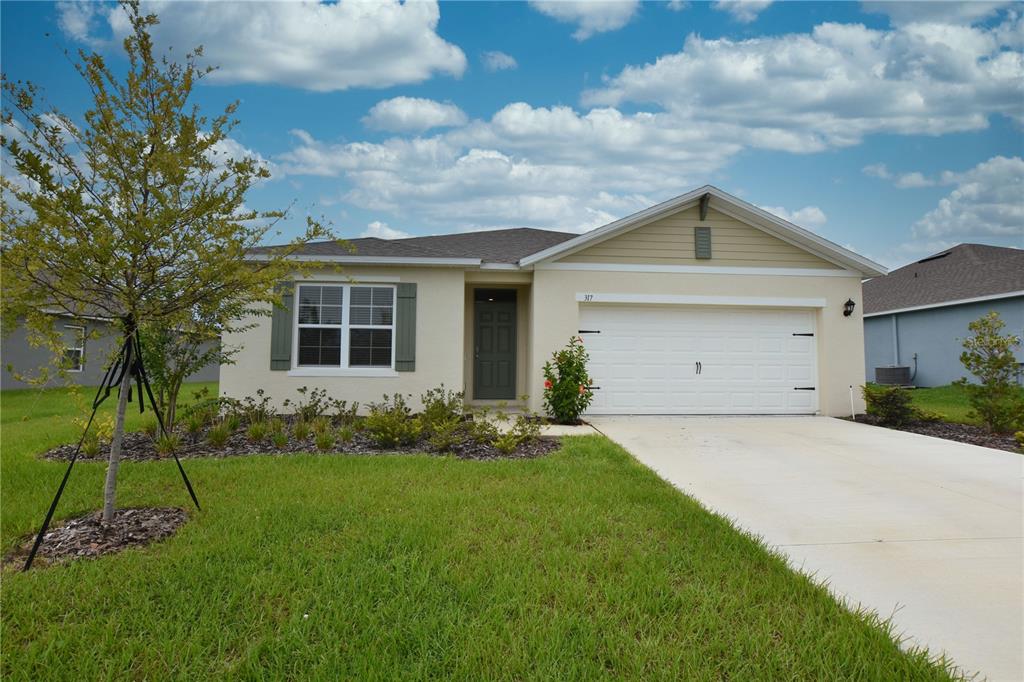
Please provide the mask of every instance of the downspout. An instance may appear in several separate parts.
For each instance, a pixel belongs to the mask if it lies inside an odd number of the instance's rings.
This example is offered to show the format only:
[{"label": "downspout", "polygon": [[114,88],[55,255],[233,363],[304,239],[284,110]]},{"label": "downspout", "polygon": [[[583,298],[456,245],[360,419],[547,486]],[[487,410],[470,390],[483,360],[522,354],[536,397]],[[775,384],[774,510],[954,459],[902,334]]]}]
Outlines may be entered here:
[{"label": "downspout", "polygon": [[899,366],[899,348],[898,329],[897,314],[891,315],[892,325],[893,359],[893,366]]}]

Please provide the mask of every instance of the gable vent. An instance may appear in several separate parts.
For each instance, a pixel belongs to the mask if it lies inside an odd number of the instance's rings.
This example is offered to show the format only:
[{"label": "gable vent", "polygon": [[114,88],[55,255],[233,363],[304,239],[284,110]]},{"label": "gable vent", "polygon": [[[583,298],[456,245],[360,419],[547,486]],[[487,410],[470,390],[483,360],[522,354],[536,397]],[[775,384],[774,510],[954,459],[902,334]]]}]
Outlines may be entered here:
[{"label": "gable vent", "polygon": [[712,256],[711,241],[711,227],[695,227],[695,258],[700,259],[710,259]]}]

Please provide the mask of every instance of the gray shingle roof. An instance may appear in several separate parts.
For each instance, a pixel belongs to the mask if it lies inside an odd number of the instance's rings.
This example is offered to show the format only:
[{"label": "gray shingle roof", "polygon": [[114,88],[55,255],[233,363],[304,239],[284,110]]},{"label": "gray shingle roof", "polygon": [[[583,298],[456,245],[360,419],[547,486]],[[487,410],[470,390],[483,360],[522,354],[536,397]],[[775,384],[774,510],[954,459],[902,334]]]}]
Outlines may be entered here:
[{"label": "gray shingle roof", "polygon": [[962,244],[893,271],[887,275],[869,280],[863,284],[864,312],[868,314],[994,295],[1024,290],[1024,250],[977,244]]},{"label": "gray shingle roof", "polygon": [[[578,236],[576,234],[530,228],[515,228],[510,229],[397,239],[359,238],[347,240],[350,249],[334,241],[310,242],[297,255],[328,256],[426,257],[431,258],[479,258],[485,262],[504,263],[516,263],[522,258]],[[267,253],[282,246],[271,246],[253,249],[253,253]]]}]

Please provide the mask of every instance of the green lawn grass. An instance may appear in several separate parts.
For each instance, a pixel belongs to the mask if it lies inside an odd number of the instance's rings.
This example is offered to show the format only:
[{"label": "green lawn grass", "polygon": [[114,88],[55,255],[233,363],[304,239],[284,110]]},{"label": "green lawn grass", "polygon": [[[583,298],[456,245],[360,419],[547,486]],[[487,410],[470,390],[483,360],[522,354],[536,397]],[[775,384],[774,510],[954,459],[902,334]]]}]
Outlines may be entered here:
[{"label": "green lawn grass", "polygon": [[[811,581],[789,570],[781,559],[665,483],[608,440],[595,436],[566,439],[563,450],[536,460],[479,462],[423,455],[245,457],[185,462],[204,507],[171,539],[147,548],[3,577],[0,675],[5,679],[343,679],[354,678],[573,679],[611,676],[650,679],[948,679],[949,671],[920,652],[903,652],[876,620],[846,610]],[[36,459],[36,452],[74,437],[63,395],[3,394],[0,532],[4,548],[37,527],[64,465]],[[172,461],[122,464],[119,499],[121,505],[190,505]],[[66,517],[99,507],[103,464],[78,464],[57,516]]]},{"label": "green lawn grass", "polygon": [[909,392],[916,407],[939,414],[947,421],[967,424],[982,425],[980,420],[967,416],[971,409],[966,390],[961,386],[952,384],[944,386],[929,388],[918,388]]}]

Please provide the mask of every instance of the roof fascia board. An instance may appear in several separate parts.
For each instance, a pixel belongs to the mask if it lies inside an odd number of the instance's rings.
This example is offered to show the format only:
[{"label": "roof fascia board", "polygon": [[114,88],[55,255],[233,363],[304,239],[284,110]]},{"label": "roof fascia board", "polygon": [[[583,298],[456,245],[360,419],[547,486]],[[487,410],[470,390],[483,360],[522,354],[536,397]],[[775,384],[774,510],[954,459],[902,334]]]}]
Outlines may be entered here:
[{"label": "roof fascia board", "polygon": [[[478,267],[482,265],[482,260],[478,258],[409,257],[346,256],[325,255],[291,255],[286,259],[300,262],[353,264],[380,265],[424,266]],[[273,257],[262,254],[251,254],[247,259],[257,261],[269,261]]]},{"label": "roof fascia board", "polygon": [[1024,297],[1024,290],[1023,290],[963,299],[953,300],[929,304],[881,311],[863,314],[863,318],[882,316],[931,309],[995,300],[1019,297]]}]

